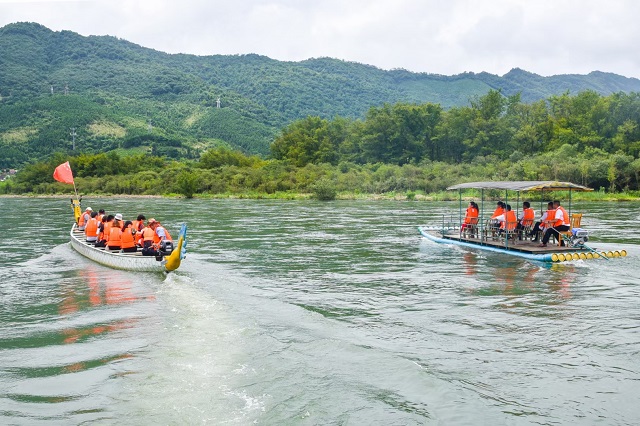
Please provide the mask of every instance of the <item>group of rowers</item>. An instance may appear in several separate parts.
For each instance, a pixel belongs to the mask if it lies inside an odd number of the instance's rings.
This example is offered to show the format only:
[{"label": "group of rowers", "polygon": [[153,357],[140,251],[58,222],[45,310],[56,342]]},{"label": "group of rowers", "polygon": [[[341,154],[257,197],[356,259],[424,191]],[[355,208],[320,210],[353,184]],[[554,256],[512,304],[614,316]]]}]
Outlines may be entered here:
[{"label": "group of rowers", "polygon": [[107,215],[103,208],[97,212],[93,211],[91,207],[87,207],[78,219],[78,230],[84,231],[87,243],[110,250],[120,250],[126,253],[136,253],[140,247],[143,256],[157,256],[163,242],[172,241],[171,235],[158,221],[152,218],[145,223],[146,218],[143,214],[138,215],[136,220],[130,220],[124,221],[122,214]]},{"label": "group of rowers", "polygon": [[[539,221],[534,224],[535,216],[535,212],[528,201],[524,201],[522,211],[517,215],[512,209],[510,205],[498,200],[497,206],[490,219],[489,226],[493,232],[502,233],[506,231],[516,232],[522,240],[522,236],[525,231],[533,243],[538,241],[538,236],[542,233],[542,240],[539,247],[546,247],[549,240],[552,236],[558,237],[560,232],[565,232],[570,230],[570,221],[568,212],[560,205],[560,201],[556,200],[547,204],[547,210],[543,211]],[[461,230],[461,234],[465,229],[474,227],[478,222],[479,209],[477,203],[470,201]]]}]

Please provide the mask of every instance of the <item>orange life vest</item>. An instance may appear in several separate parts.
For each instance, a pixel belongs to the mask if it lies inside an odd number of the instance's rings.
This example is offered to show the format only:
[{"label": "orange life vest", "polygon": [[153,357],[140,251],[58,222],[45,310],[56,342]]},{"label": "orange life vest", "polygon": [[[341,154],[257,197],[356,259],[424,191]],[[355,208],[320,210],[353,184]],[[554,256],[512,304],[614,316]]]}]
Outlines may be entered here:
[{"label": "orange life vest", "polygon": [[113,223],[111,222],[105,222],[103,228],[102,237],[98,239],[106,240],[107,242],[109,241],[110,233]]},{"label": "orange life vest", "polygon": [[553,227],[557,227],[563,225],[569,225],[570,223],[569,216],[566,210],[561,206],[557,208],[562,211],[563,217],[564,218],[556,220],[553,226]]},{"label": "orange life vest", "polygon": [[131,226],[128,226],[123,232],[122,230],[121,239],[121,247],[122,249],[135,247],[134,246],[136,245],[134,238],[134,236],[132,232],[133,230]]},{"label": "orange life vest", "polygon": [[78,220],[78,226],[81,227],[85,226],[85,225],[88,221],[87,216],[88,216],[90,220],[90,214],[89,214],[85,212],[81,214]]},{"label": "orange life vest", "polygon": [[107,241],[107,245],[110,247],[121,247],[121,241],[122,231],[119,227],[115,226],[111,226],[110,230],[109,231],[109,236]]},{"label": "orange life vest", "polygon": [[[156,231],[158,228],[162,228],[164,231],[165,235],[165,239],[169,241],[172,241],[172,238],[167,229],[159,225],[156,227]],[[161,240],[161,239],[157,234],[155,230],[153,232],[153,238],[154,244],[158,244]]]},{"label": "orange life vest", "polygon": [[474,207],[468,207],[466,210],[466,216],[464,220],[464,223],[468,224],[471,223],[471,219],[473,218],[477,218],[478,216],[478,210]]},{"label": "orange life vest", "polygon": [[139,245],[143,246],[144,242],[153,242],[155,234],[154,230],[149,227],[145,227],[139,234],[140,236],[139,241]]},{"label": "orange life vest", "polygon": [[541,227],[550,226],[549,224],[553,222],[555,219],[555,214],[556,210],[555,209],[551,209],[546,211],[546,218],[544,222],[542,222]]},{"label": "orange life vest", "polygon": [[522,224],[523,226],[527,226],[532,225],[535,217],[535,212],[533,208],[527,208],[523,210],[523,215]]},{"label": "orange life vest", "polygon": [[508,230],[512,230],[516,228],[517,222],[517,217],[514,211],[513,210],[509,210],[505,212],[506,228]]},{"label": "orange life vest", "polygon": [[491,219],[494,219],[499,216],[504,214],[505,213],[505,209],[501,207],[497,207],[494,211],[493,216],[492,214]]},{"label": "orange life vest", "polygon": [[133,229],[137,231],[137,232],[142,230],[144,227],[144,221],[142,220],[134,220],[132,223],[132,225]]},{"label": "orange life vest", "polygon": [[85,227],[85,233],[86,237],[95,237],[97,236],[98,226],[98,222],[96,218],[91,218],[87,223]]}]

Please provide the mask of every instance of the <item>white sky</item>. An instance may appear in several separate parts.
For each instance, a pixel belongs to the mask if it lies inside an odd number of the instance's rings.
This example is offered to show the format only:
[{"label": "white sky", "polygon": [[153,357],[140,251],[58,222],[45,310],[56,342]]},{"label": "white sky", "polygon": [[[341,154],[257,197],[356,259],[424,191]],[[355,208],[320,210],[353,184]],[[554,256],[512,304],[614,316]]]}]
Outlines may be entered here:
[{"label": "white sky", "polygon": [[330,57],[373,65],[385,69],[402,68],[412,71],[450,75],[468,71],[502,75],[515,67],[546,76],[571,73],[584,74],[597,70],[640,78],[640,56],[637,52],[640,44],[640,1],[632,0],[262,0],[0,0],[0,26],[15,22],[37,22],[55,31],[68,30],[85,35],[111,35],[164,52],[204,55],[256,53],[280,60],[295,61],[316,57]]}]

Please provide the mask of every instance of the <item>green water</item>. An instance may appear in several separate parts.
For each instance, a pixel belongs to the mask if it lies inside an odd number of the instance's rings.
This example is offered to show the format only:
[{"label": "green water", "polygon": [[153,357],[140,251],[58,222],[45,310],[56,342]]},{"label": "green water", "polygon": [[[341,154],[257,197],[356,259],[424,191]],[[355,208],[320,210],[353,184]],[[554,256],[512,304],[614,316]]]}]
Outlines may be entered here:
[{"label": "green water", "polygon": [[181,221],[189,224],[189,255],[178,272],[167,275],[110,270],[81,257],[67,245],[71,211],[64,199],[0,198],[0,424],[242,424],[456,425],[603,424],[640,424],[640,264],[636,226],[640,218],[639,203],[594,203],[573,205],[574,210],[584,212],[583,226],[593,232],[592,244],[599,249],[627,249],[627,258],[546,265],[508,256],[434,244],[420,238],[415,227],[436,222],[457,207],[457,203],[409,202],[348,202],[128,199],[85,199],[82,205],[132,217],[140,213],[160,219],[175,234]]}]

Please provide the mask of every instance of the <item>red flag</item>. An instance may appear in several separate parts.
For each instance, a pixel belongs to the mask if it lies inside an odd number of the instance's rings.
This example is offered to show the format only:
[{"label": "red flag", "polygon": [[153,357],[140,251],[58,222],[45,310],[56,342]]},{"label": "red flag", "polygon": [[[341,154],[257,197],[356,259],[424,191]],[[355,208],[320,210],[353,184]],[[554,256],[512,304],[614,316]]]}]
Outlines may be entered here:
[{"label": "red flag", "polygon": [[70,184],[74,184],[73,175],[68,161],[55,168],[53,175],[53,178],[57,181],[64,183]]}]

